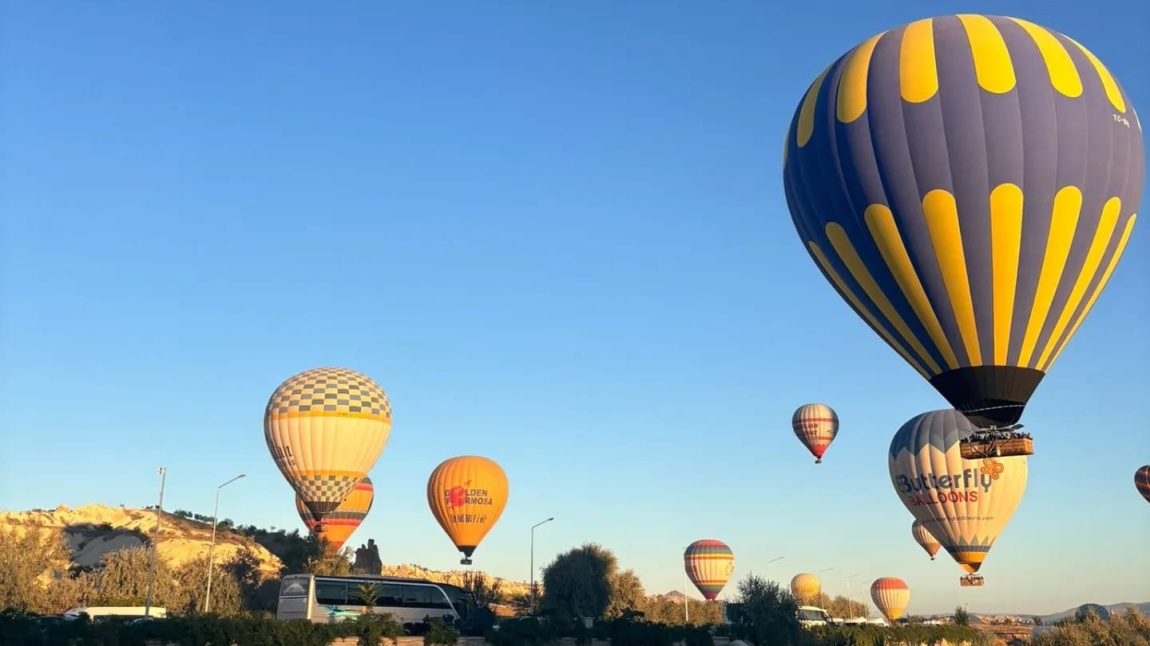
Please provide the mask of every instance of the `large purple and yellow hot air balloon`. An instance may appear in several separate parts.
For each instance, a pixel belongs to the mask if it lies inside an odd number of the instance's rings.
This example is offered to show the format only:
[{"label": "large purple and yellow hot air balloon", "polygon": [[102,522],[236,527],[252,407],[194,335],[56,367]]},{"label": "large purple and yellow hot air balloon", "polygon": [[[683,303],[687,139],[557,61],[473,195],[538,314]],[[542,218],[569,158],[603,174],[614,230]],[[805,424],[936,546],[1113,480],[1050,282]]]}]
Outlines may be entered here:
[{"label": "large purple and yellow hot air balloon", "polygon": [[813,403],[800,406],[792,415],[792,430],[800,441],[811,453],[816,459],[816,464],[821,463],[823,456],[837,435],[839,428],[839,419],[837,413],[831,408],[824,404]]},{"label": "large purple and yellow hot air balloon", "polygon": [[878,34],[845,53],[818,76],[797,107],[786,138],[784,158],[784,192],[794,224],[810,256],[841,297],[894,350],[976,426],[997,433],[1016,425],[1035,389],[1079,327],[1108,282],[1129,240],[1142,194],[1145,162],[1141,125],[1129,99],[1107,67],[1072,38],[1026,21],[1002,16],[956,15],[919,20]]},{"label": "large purple and yellow hot air balloon", "polygon": [[962,458],[959,441],[976,429],[966,417],[952,408],[920,414],[907,422],[895,433],[889,448],[888,465],[892,485],[903,504],[967,573],[960,581],[964,585],[981,585],[985,582],[977,573],[997,538],[1010,521],[1026,489],[1028,472],[1027,458],[1023,456],[969,460]]},{"label": "large purple and yellow hot air balloon", "polygon": [[265,440],[277,466],[315,518],[320,522],[340,505],[356,485],[366,477],[382,453],[389,437],[391,426],[390,404],[382,388],[368,376],[343,368],[319,368],[300,373],[283,382],[272,394],[267,404],[264,419]]},{"label": "large purple and yellow hot air balloon", "polygon": [[356,485],[351,492],[335,510],[325,515],[321,523],[303,501],[298,494],[294,495],[297,512],[309,531],[327,543],[330,551],[338,551],[362,523],[371,509],[374,499],[374,487],[370,478],[366,477]]},{"label": "large purple and yellow hot air balloon", "polygon": [[711,539],[703,539],[691,543],[684,552],[684,564],[687,575],[705,599],[713,602],[729,580],[734,570],[734,556],[732,550],[723,542]]},{"label": "large purple and yellow hot air balloon", "polygon": [[1144,465],[1135,472],[1135,486],[1138,491],[1147,502],[1150,502],[1150,465]]}]

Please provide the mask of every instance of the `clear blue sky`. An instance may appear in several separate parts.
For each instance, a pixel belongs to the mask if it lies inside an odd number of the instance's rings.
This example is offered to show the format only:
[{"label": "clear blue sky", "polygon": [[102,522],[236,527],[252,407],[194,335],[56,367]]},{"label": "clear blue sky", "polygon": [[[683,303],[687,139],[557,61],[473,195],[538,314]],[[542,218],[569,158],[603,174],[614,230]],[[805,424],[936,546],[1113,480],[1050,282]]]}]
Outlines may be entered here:
[{"label": "clear blue sky", "polygon": [[[696,538],[722,538],[737,552],[736,576],[823,571],[826,591],[841,595],[852,573],[856,598],[877,575],[901,576],[912,586],[911,612],[947,611],[964,602],[973,610],[1056,611],[1084,602],[1145,601],[1149,509],[1132,487],[1133,470],[1150,459],[1146,425],[1150,255],[1145,232],[1136,233],[1106,293],[1034,398],[1025,420],[1039,442],[1027,496],[987,561],[985,589],[959,589],[959,567],[944,556],[932,564],[909,537],[910,516],[889,486],[884,452],[901,422],[945,402],[841,302],[800,246],[781,191],[781,142],[792,111],[811,80],[837,55],[872,34],[915,18],[960,11],[1011,13],[1069,33],[1107,62],[1138,106],[1150,106],[1146,3],[1008,2],[531,1],[158,3],[138,2],[4,2],[0,39],[0,238],[1,508],[154,503],[160,464],[169,468],[167,506],[210,514],[215,486],[242,471],[250,477],[227,488],[221,515],[262,526],[298,527],[291,491],[268,456],[260,425],[264,403],[279,381],[306,368],[337,364],[371,374],[387,389],[395,410],[393,437],[372,475],[379,492],[375,508],[352,542],[376,538],[385,561],[451,569],[460,558],[425,508],[425,477],[445,457],[477,452],[502,462],[514,487],[508,510],[475,555],[478,568],[526,580],[530,524],[555,515],[537,534],[537,564],[583,541],[600,541],[656,593],[682,587],[681,549]],[[837,408],[844,430],[818,468],[789,431],[791,410],[811,400]]]}]

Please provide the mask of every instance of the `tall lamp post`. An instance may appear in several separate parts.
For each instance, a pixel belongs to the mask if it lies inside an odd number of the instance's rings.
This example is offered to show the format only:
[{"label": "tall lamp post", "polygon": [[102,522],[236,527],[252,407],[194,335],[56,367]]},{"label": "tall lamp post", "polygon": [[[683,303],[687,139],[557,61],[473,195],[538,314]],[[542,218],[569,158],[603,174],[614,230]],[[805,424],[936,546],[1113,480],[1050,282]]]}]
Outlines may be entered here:
[{"label": "tall lamp post", "polygon": [[155,571],[159,537],[163,510],[163,499],[166,480],[166,467],[158,467],[157,472],[161,479],[155,529],[152,544],[152,548],[149,555],[149,564],[146,591],[144,617],[150,617],[152,599],[155,576]]},{"label": "tall lamp post", "polygon": [[848,609],[851,614],[850,618],[854,618],[855,614],[854,615],[853,604],[854,603],[851,590],[851,581],[856,578],[861,576],[861,573],[855,573],[847,578],[847,587]]},{"label": "tall lamp post", "polygon": [[535,529],[542,525],[554,520],[554,517],[550,517],[537,523],[531,527],[530,558],[530,566],[531,570],[530,577],[530,611],[533,616],[535,613],[536,595],[535,580],[534,555],[534,541]]},{"label": "tall lamp post", "polygon": [[210,605],[212,584],[214,567],[214,547],[216,542],[218,519],[219,506],[221,490],[226,486],[240,479],[245,477],[246,474],[240,474],[218,486],[216,490],[215,503],[213,515],[212,531],[208,554],[208,569],[203,611],[206,615],[210,610]]},{"label": "tall lamp post", "polygon": [[[764,567],[764,573],[766,576],[769,571],[769,565],[776,562],[784,559],[784,556],[780,556],[767,561]],[[770,576],[767,576],[768,581]]]}]

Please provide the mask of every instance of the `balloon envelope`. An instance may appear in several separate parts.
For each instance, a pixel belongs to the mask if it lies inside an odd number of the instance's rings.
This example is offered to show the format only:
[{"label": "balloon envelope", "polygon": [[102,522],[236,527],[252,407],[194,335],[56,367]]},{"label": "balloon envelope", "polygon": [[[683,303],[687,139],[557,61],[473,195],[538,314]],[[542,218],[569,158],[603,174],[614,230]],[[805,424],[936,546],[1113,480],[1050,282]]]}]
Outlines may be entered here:
[{"label": "balloon envelope", "polygon": [[278,468],[314,516],[321,521],[341,504],[357,483],[365,478],[382,453],[389,437],[391,426],[390,404],[382,388],[369,377],[348,369],[328,367],[305,371],[286,380],[272,394],[265,409],[264,424],[265,440]]},{"label": "balloon envelope", "polygon": [[433,470],[427,485],[427,497],[429,506],[435,518],[459,551],[464,554],[463,564],[468,564],[472,554],[497,521],[505,508],[509,494],[509,482],[503,470],[496,462],[481,456],[459,456],[444,461]]},{"label": "balloon envelope", "polygon": [[325,515],[321,523],[297,494],[295,500],[297,512],[308,530],[327,542],[331,551],[338,551],[362,523],[372,506],[374,499],[374,488],[370,477],[365,477],[333,511]]},{"label": "balloon envelope", "polygon": [[942,546],[939,542],[922,523],[917,519],[912,522],[911,532],[914,539],[927,553],[932,561]]},{"label": "balloon envelope", "polygon": [[723,542],[712,539],[703,539],[691,543],[684,552],[685,573],[706,600],[714,600],[729,580],[734,570],[734,556],[732,550]]},{"label": "balloon envelope", "polygon": [[808,603],[816,600],[821,592],[821,583],[816,575],[808,573],[801,573],[793,577],[790,585],[792,594],[801,602]]},{"label": "balloon envelope", "polygon": [[911,513],[968,573],[977,572],[994,543],[1013,515],[1025,491],[1028,473],[1026,457],[1014,457],[998,459],[966,460],[961,457],[959,439],[975,430],[965,416],[951,409],[923,413],[907,421],[896,433],[889,448],[888,466],[892,484],[900,499]]},{"label": "balloon envelope", "polygon": [[1069,37],[1029,22],[1002,16],[958,15],[919,20],[876,35],[843,55],[815,79],[793,114],[784,152],[784,188],[792,220],[808,253],[837,292],[875,332],[958,409],[983,428],[1016,424],[1033,392],[1095,303],[1126,247],[1142,195],[1145,164],[1141,126],[1128,95],[1095,56]]},{"label": "balloon envelope", "polygon": [[893,577],[882,577],[873,582],[871,588],[871,597],[874,604],[887,621],[892,624],[898,619],[903,616],[909,603],[910,595],[909,588],[903,580]]},{"label": "balloon envelope", "polygon": [[816,459],[816,463],[821,463],[824,454],[836,437],[839,429],[839,419],[836,412],[828,406],[823,404],[812,403],[801,406],[795,411],[792,417],[792,429],[797,437]]},{"label": "balloon envelope", "polygon": [[1137,470],[1135,474],[1135,485],[1137,490],[1147,502],[1150,502],[1150,465],[1145,465]]}]

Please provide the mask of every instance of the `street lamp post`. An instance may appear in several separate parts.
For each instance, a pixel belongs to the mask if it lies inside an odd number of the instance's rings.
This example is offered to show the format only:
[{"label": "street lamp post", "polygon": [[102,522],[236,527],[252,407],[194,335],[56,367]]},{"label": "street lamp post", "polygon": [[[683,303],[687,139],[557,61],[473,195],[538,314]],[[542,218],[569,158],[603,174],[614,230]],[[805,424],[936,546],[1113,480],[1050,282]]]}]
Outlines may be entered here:
[{"label": "street lamp post", "polygon": [[536,597],[535,580],[534,555],[534,539],[535,529],[540,526],[554,520],[553,516],[537,523],[531,527],[530,558],[530,566],[531,570],[530,577],[530,611],[533,616],[535,612]]},{"label": "street lamp post", "polygon": [[146,589],[144,617],[150,617],[152,597],[155,577],[155,571],[158,546],[162,515],[163,498],[166,481],[166,467],[158,467],[157,472],[161,479],[155,529],[152,541],[152,548],[149,555],[149,561],[148,576]]},{"label": "street lamp post", "polygon": [[861,576],[861,573],[855,573],[847,578],[847,587],[848,609],[851,614],[850,618],[854,618],[855,614],[853,608],[853,599],[851,589],[851,581],[857,577]]},{"label": "street lamp post", "polygon": [[781,560],[785,558],[784,556],[780,556],[767,561],[764,567],[764,575],[768,575],[767,578],[769,581],[769,566],[770,564]]},{"label": "street lamp post", "polygon": [[221,490],[226,486],[240,479],[245,477],[246,474],[241,474],[217,486],[213,516],[212,531],[208,554],[208,567],[206,588],[203,609],[203,611],[206,615],[210,609],[210,604],[214,565],[214,548],[217,534],[218,516]]}]

